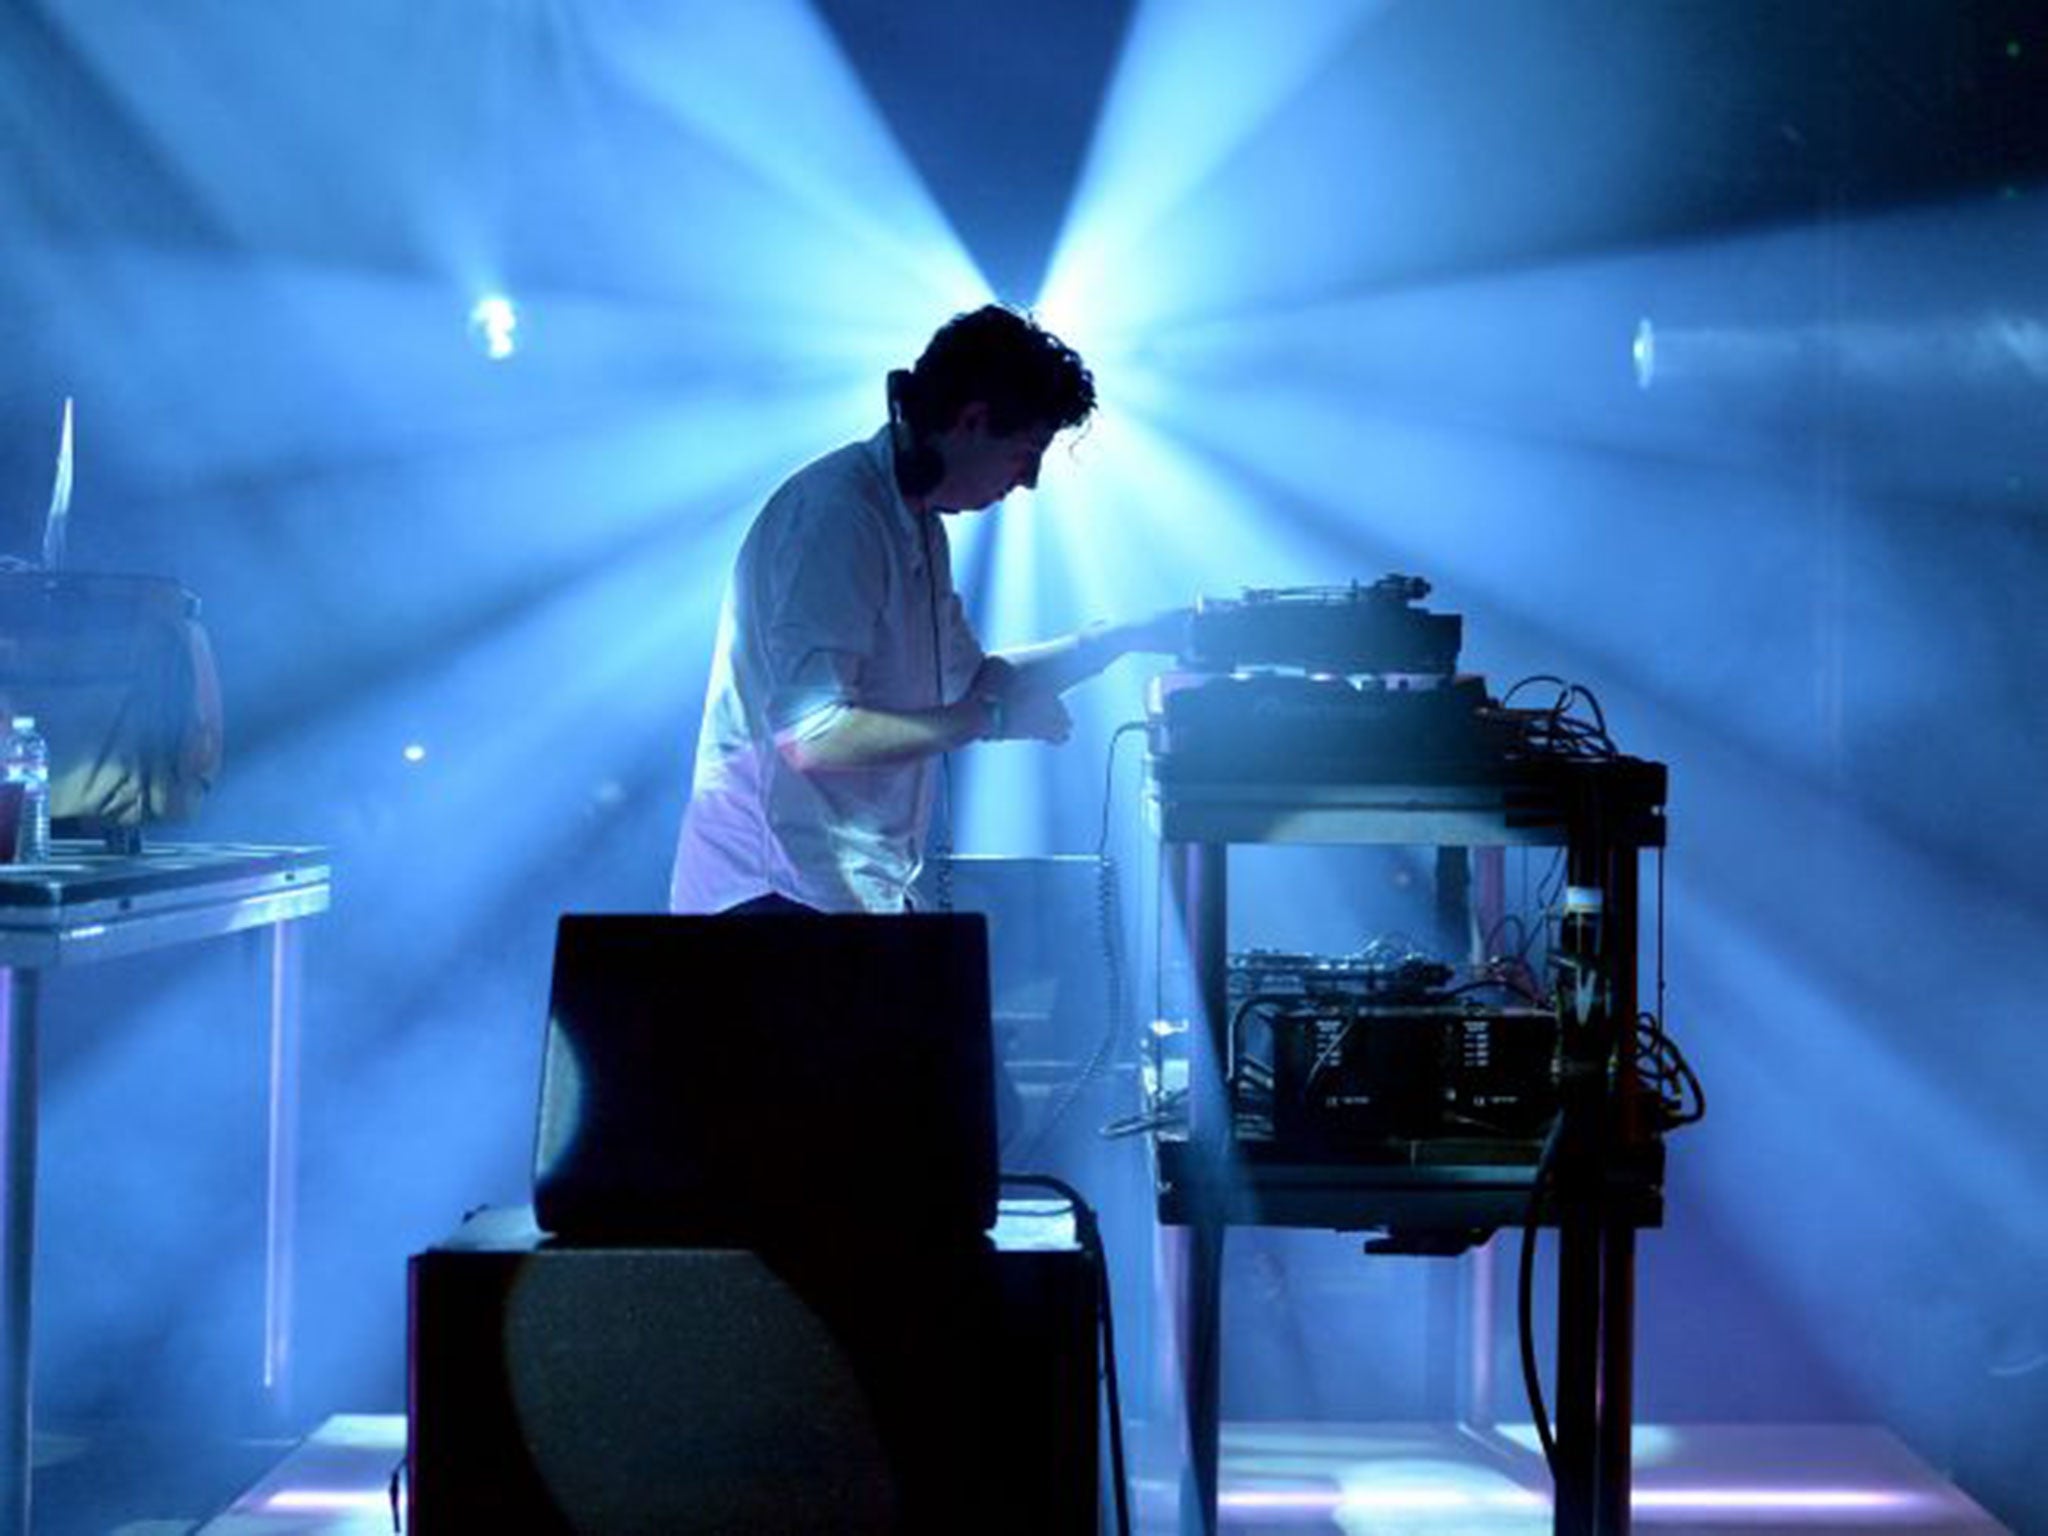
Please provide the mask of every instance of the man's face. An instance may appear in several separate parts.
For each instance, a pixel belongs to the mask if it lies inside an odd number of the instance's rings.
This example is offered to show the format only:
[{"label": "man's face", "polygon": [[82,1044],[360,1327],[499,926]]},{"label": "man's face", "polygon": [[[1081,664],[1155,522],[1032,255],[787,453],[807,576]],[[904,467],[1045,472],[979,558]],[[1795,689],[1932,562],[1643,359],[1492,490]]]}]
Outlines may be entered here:
[{"label": "man's face", "polygon": [[943,436],[940,445],[945,461],[944,504],[960,509],[989,508],[1019,487],[1034,488],[1043,456],[1056,434],[1053,428],[1034,424],[1006,434],[990,431],[986,406],[976,402],[964,408],[953,430]]}]

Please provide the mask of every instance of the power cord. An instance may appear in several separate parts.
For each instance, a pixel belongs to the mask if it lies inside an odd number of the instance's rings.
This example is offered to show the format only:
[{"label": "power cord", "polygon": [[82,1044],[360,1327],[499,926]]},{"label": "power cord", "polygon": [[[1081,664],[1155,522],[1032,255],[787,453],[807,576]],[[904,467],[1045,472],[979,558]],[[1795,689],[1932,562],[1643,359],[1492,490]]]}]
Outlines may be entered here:
[{"label": "power cord", "polygon": [[1539,1231],[1542,1191],[1555,1165],[1563,1122],[1561,1114],[1553,1121],[1532,1176],[1521,1236],[1517,1292],[1517,1314],[1522,1378],[1533,1421],[1545,1461],[1554,1481],[1558,1474],[1557,1449],[1544,1398],[1540,1369],[1536,1354],[1533,1311],[1535,1257]]},{"label": "power cord", "polygon": [[1020,1162],[1030,1162],[1041,1154],[1054,1132],[1065,1120],[1088,1087],[1108,1071],[1123,1040],[1128,1010],[1125,999],[1125,971],[1115,864],[1106,857],[1097,856],[1097,910],[1100,940],[1105,964],[1105,1025],[1089,1058],[1060,1091],[1040,1121],[1030,1141],[1017,1153]]},{"label": "power cord", "polygon": [[[1049,1107],[1031,1141],[1018,1154],[1019,1160],[1028,1162],[1040,1154],[1053,1132],[1063,1123],[1089,1085],[1098,1080],[1113,1062],[1128,1014],[1126,969],[1116,866],[1108,851],[1116,753],[1123,736],[1145,728],[1144,720],[1123,723],[1112,733],[1106,756],[1101,828],[1096,849],[1099,935],[1105,966],[1105,1027],[1089,1059]],[[1130,1134],[1103,1128],[1103,1135]]]},{"label": "power cord", "polygon": [[1185,1131],[1187,1091],[1182,1088],[1169,1090],[1161,1094],[1151,1110],[1113,1120],[1101,1128],[1100,1135],[1106,1139],[1116,1139],[1162,1131]]},{"label": "power cord", "polygon": [[1517,681],[1503,693],[1501,709],[1512,710],[1514,698],[1524,689],[1549,684],[1558,691],[1549,707],[1515,710],[1514,717],[1521,729],[1524,749],[1534,755],[1576,758],[1613,758],[1622,755],[1609,732],[1602,707],[1590,689],[1552,674],[1534,674]]},{"label": "power cord", "polygon": [[[955,787],[951,752],[940,756],[944,811],[936,823],[931,855],[935,909],[950,914],[954,909],[953,875]],[[935,709],[945,706],[944,660],[939,613],[940,593],[934,535],[937,513],[926,511],[920,526],[920,538],[926,566],[927,612],[931,637]]]},{"label": "power cord", "polygon": [[1122,723],[1112,733],[1106,756],[1101,822],[1096,851],[1098,858],[1108,859],[1114,781],[1113,779],[1117,747],[1126,735],[1145,730],[1146,723],[1143,719]]},{"label": "power cord", "polygon": [[1661,1019],[1647,1010],[1638,1014],[1634,1036],[1637,1080],[1651,1095],[1659,1117],[1658,1131],[1667,1132],[1699,1122],[1706,1114],[1706,1097],[1702,1083],[1674,1039],[1665,1032]]},{"label": "power cord", "polygon": [[[1517,1294],[1517,1310],[1522,1376],[1534,1426],[1553,1479],[1558,1474],[1556,1446],[1545,1403],[1536,1352],[1533,1319],[1534,1268],[1544,1190],[1555,1170],[1563,1123],[1562,1114],[1553,1120],[1532,1177],[1521,1237]],[[1638,1015],[1634,1034],[1636,1073],[1658,1109],[1659,1134],[1698,1122],[1705,1115],[1706,1103],[1701,1081],[1655,1015],[1646,1011]]]}]

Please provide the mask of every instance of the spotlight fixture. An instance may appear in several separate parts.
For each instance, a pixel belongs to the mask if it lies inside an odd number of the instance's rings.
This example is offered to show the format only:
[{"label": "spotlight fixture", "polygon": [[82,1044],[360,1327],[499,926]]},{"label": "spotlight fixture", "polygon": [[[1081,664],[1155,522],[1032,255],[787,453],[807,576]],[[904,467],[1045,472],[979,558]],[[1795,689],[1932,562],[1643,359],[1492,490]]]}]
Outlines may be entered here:
[{"label": "spotlight fixture", "polygon": [[495,362],[509,359],[517,349],[516,332],[519,320],[518,313],[510,299],[500,294],[491,294],[479,299],[469,313],[469,330],[473,342],[488,359]]},{"label": "spotlight fixture", "polygon": [[1631,353],[1636,382],[1641,390],[1649,390],[1655,378],[1655,333],[1651,320],[1646,317],[1639,320],[1633,335]]}]

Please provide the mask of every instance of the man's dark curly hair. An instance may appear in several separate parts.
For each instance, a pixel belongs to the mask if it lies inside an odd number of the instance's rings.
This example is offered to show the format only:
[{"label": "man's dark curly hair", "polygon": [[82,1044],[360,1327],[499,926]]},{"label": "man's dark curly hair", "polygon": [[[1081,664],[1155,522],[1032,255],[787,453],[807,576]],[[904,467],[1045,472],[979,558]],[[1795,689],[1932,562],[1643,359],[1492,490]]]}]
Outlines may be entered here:
[{"label": "man's dark curly hair", "polygon": [[921,437],[947,429],[965,405],[980,400],[989,405],[989,430],[1003,435],[1041,424],[1060,431],[1083,423],[1097,403],[1092,375],[1078,354],[1024,313],[995,303],[953,317],[936,332],[911,371],[891,374],[892,391],[914,431]]}]

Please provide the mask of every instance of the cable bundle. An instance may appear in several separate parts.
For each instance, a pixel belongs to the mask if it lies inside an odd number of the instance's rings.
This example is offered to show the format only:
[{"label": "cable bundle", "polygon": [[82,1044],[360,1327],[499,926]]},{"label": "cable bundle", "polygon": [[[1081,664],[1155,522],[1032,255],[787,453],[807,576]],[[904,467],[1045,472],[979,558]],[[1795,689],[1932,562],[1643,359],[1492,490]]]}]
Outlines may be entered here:
[{"label": "cable bundle", "polygon": [[[1604,713],[1595,695],[1589,689],[1551,674],[1536,674],[1519,680],[1504,693],[1501,708],[1519,726],[1521,750],[1530,755],[1584,759],[1608,759],[1621,755],[1608,730]],[[1514,700],[1521,691],[1544,684],[1556,689],[1556,695],[1548,707],[1514,707]]]}]

